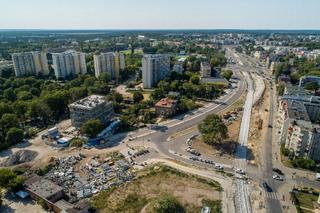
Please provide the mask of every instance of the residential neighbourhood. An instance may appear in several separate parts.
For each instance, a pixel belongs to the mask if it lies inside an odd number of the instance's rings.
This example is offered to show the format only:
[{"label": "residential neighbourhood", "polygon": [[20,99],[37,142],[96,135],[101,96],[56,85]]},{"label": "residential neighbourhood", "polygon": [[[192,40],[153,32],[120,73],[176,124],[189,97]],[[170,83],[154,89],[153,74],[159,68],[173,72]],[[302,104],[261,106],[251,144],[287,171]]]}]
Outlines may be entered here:
[{"label": "residential neighbourhood", "polygon": [[[11,2],[1,4],[12,14],[12,27],[6,27],[9,20],[0,21],[0,212],[35,213],[56,212],[80,213],[101,212],[174,213],[200,212],[204,213],[301,212],[320,212],[320,34],[317,13],[313,11],[315,28],[307,26],[311,19],[305,8],[316,10],[320,5],[314,1],[305,6],[294,0],[288,5],[272,0],[264,7],[268,13],[255,15],[262,7],[257,4],[232,0],[228,2],[206,1],[178,3],[172,0],[169,7],[163,2],[140,2],[116,1],[111,3],[78,1],[75,6],[67,2],[58,2],[36,1],[29,4],[13,0],[15,9],[24,8],[30,13],[22,19],[9,6]],[[284,17],[282,11],[299,11],[299,15]],[[54,19],[47,16],[52,10],[64,15]],[[36,25],[43,19],[46,25]],[[37,15],[37,21],[29,17]],[[20,22],[27,26],[21,28]]]}]

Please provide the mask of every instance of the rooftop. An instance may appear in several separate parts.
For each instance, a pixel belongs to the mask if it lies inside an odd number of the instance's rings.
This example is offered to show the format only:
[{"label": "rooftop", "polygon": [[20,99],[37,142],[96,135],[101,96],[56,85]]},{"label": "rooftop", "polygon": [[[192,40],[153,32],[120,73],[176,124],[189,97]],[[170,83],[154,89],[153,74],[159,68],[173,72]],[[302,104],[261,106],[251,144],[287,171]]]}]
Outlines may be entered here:
[{"label": "rooftop", "polygon": [[89,110],[94,108],[100,105],[105,103],[106,101],[105,97],[103,96],[96,95],[92,95],[85,98],[75,102],[69,105],[70,108],[80,108]]},{"label": "rooftop", "polygon": [[303,102],[291,100],[289,100],[287,101],[288,107],[288,115],[290,119],[300,120],[309,121],[310,121],[310,119],[304,104]]},{"label": "rooftop", "polygon": [[162,99],[154,105],[157,107],[159,107],[172,108],[177,102],[178,101],[174,100],[168,98],[164,98]]},{"label": "rooftop", "polygon": [[63,189],[63,188],[51,181],[40,177],[38,176],[34,176],[24,182],[27,188],[28,189],[39,196],[40,196],[43,198],[49,199],[52,196],[64,190]]},{"label": "rooftop", "polygon": [[224,84],[228,85],[229,82],[224,78],[215,78],[211,77],[209,78],[201,78],[201,82],[206,83],[213,83],[220,84]]}]

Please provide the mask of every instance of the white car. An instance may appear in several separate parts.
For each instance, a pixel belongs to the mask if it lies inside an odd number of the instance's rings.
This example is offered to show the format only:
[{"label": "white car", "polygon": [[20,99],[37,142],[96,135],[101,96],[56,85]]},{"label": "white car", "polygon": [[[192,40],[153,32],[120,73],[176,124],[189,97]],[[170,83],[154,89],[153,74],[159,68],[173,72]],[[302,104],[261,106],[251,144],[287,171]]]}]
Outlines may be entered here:
[{"label": "white car", "polygon": [[223,170],[224,168],[224,166],[220,164],[215,164],[215,168],[219,170]]},{"label": "white car", "polygon": [[273,179],[281,181],[283,181],[283,178],[282,177],[278,175],[274,175],[273,178]]},{"label": "white car", "polygon": [[235,169],[235,171],[236,173],[244,175],[245,173],[245,171],[241,169]]}]

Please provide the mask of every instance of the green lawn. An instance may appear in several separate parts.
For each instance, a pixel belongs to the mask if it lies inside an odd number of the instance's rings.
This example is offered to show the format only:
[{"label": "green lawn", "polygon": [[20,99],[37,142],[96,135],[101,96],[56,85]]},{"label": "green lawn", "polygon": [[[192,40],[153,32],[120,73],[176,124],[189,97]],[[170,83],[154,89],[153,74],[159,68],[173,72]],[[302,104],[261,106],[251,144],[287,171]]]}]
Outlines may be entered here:
[{"label": "green lawn", "polygon": [[[314,210],[313,202],[316,202],[318,200],[318,196],[320,195],[316,195],[304,192],[296,192],[298,193],[294,193],[291,195],[295,197],[294,200],[296,200],[296,204],[297,206],[298,212],[303,212],[307,213],[308,212],[312,212],[307,210],[308,209]],[[305,208],[307,209],[302,209]]]}]

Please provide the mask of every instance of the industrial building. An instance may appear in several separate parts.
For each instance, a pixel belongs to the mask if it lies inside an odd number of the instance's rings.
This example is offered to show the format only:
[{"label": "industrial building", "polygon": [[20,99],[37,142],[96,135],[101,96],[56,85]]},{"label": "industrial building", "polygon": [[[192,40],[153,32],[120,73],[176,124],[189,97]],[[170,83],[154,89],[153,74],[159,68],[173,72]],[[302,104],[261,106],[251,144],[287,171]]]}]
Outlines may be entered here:
[{"label": "industrial building", "polygon": [[71,122],[74,127],[81,128],[82,124],[92,119],[100,119],[102,123],[106,124],[107,123],[108,123],[113,116],[114,113],[112,103],[106,100],[105,97],[96,95],[92,95],[85,98],[75,102],[69,105]]}]

